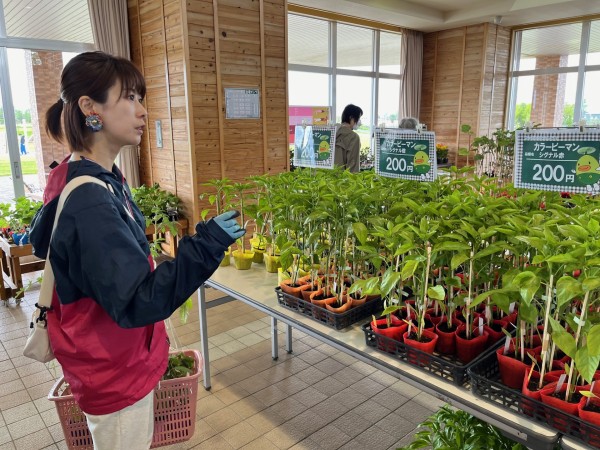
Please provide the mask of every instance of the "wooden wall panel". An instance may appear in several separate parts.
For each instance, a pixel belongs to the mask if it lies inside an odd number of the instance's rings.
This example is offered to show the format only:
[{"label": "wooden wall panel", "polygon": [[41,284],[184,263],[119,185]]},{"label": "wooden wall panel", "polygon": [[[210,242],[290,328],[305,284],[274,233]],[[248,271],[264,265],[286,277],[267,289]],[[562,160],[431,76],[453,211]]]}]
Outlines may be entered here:
[{"label": "wooden wall panel", "polygon": [[436,140],[449,146],[450,162],[456,162],[460,166],[466,164],[466,158],[457,157],[457,148],[468,146],[468,136],[460,132],[460,125],[469,123],[477,135],[488,134],[498,128],[503,127],[510,43],[510,29],[490,24],[480,24],[471,26],[425,34],[423,48],[424,52],[423,63],[421,114],[420,120],[436,133]]},{"label": "wooden wall panel", "polygon": [[[206,189],[201,185],[210,179],[225,177],[238,181],[250,175],[288,171],[288,148],[286,23],[287,8],[285,0],[128,0],[133,61],[142,69],[147,81],[148,132],[144,135],[140,161],[140,179],[147,184],[157,182],[181,197],[192,227],[206,204],[198,199],[198,194]],[[261,95],[261,119],[225,120],[224,89],[229,87],[259,88]],[[163,148],[156,148],[155,120],[162,120]]]}]

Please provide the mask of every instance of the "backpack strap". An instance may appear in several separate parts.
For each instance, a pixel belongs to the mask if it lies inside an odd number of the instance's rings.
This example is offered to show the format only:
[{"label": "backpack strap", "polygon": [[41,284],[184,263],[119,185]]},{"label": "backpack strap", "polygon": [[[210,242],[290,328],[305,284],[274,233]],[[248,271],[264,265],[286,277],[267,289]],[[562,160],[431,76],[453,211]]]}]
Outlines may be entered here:
[{"label": "backpack strap", "polygon": [[[57,207],[52,230],[52,236],[56,228],[60,214],[63,208],[65,202],[71,193],[80,186],[87,183],[95,183],[103,186],[114,194],[112,186],[94,177],[87,175],[82,175],[71,180],[64,188],[60,195]],[[54,275],[49,258],[50,256],[50,247],[49,245],[47,254],[42,283],[40,290],[39,300],[36,306],[43,311],[51,309],[51,304],[54,285]]]}]

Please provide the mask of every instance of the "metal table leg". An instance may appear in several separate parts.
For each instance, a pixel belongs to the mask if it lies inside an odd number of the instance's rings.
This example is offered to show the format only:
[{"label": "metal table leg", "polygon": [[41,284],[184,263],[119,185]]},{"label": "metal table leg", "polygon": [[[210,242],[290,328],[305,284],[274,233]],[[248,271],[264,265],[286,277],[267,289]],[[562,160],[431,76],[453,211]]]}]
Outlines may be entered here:
[{"label": "metal table leg", "polygon": [[286,349],[287,353],[292,353],[292,329],[291,325],[286,325]]},{"label": "metal table leg", "polygon": [[275,317],[271,317],[271,326],[272,348],[272,359],[277,361],[278,357],[278,339],[277,324],[277,320]]},{"label": "metal table leg", "polygon": [[198,297],[200,329],[201,340],[203,361],[203,383],[206,390],[211,389],[210,374],[210,367],[208,343],[206,310],[205,295],[205,288],[202,284],[198,290]]}]

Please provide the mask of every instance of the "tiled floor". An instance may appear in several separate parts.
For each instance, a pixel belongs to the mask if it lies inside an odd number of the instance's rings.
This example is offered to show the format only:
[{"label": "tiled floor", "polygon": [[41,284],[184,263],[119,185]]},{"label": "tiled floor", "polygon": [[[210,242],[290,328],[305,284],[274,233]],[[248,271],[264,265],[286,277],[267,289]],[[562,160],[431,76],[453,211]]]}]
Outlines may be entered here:
[{"label": "tiled floor", "polygon": [[[211,362],[212,390],[206,391],[200,385],[198,398],[196,432],[191,441],[163,448],[168,449],[339,449],[383,449],[394,448],[409,442],[417,424],[439,408],[442,403],[431,395],[422,392],[301,332],[294,331],[293,354],[287,354],[282,347],[278,361],[273,361],[270,355],[270,318],[239,301],[218,300],[224,295],[212,289],[207,289],[208,304],[209,342]],[[46,366],[23,357],[21,353],[38,287],[34,286],[19,307],[11,300],[8,307],[0,306],[0,449],[67,449],[54,404],[46,398],[60,370],[56,365]],[[200,349],[197,308],[193,309],[186,324],[181,323],[177,312],[170,321],[172,341],[178,340],[183,347]]]}]

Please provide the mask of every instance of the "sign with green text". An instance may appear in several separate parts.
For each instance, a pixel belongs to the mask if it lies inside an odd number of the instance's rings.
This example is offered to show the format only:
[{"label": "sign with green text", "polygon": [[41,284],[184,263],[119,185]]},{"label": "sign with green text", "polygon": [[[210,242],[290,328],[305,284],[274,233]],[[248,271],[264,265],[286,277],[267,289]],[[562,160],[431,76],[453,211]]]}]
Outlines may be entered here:
[{"label": "sign with green text", "polygon": [[592,193],[596,194],[600,192],[600,130],[596,129],[580,131],[576,129],[558,130],[518,130],[515,134],[515,156],[514,183],[516,187],[532,189],[555,191],[564,191],[578,193]]},{"label": "sign with green text", "polygon": [[335,126],[296,126],[294,140],[294,165],[299,167],[322,168],[332,169],[334,165],[335,137],[336,133]]},{"label": "sign with green text", "polygon": [[437,165],[435,151],[435,133],[431,132],[402,131],[398,129],[385,129],[376,131],[375,136],[376,151],[375,156],[375,166],[377,174],[387,177],[398,178],[420,181],[434,181],[437,176]]}]

